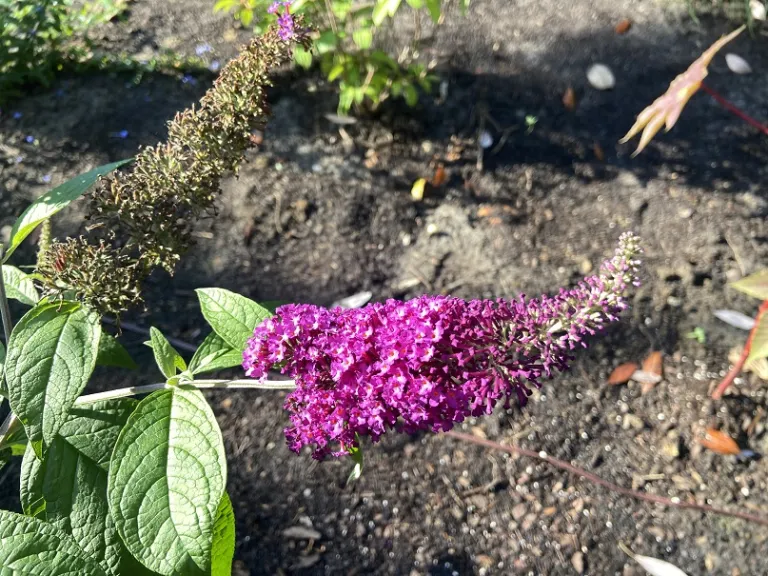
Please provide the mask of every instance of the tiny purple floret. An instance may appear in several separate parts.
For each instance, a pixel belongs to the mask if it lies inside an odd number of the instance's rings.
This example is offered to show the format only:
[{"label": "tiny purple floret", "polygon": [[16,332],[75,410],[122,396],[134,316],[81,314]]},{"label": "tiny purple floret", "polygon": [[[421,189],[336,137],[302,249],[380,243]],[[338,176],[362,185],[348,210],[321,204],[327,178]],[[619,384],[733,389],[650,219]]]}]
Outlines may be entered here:
[{"label": "tiny purple floret", "polygon": [[[278,28],[278,34],[281,39],[286,42],[292,40],[295,36],[295,25],[293,17],[290,13],[291,1],[279,0],[273,3],[268,9],[269,14],[279,14],[278,19],[277,18]],[[284,10],[283,13],[279,15],[281,6]]]}]

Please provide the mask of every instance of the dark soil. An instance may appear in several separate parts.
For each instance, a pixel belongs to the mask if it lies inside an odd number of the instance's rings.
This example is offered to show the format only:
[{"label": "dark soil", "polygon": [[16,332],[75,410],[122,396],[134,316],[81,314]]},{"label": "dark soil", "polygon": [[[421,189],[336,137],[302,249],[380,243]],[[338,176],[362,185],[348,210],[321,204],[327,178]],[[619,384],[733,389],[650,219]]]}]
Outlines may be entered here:
[{"label": "dark soil", "polygon": [[[413,111],[394,103],[341,132],[323,117],[336,108],[333,93],[318,75],[282,74],[272,95],[274,114],[262,148],[225,188],[217,219],[200,223],[197,244],[174,277],[153,277],[146,295],[149,311],[126,319],[196,344],[206,333],[192,289],[216,284],[258,299],[324,303],[369,289],[377,300],[440,292],[473,299],[550,292],[588,273],[610,254],[621,231],[632,229],[645,239],[644,281],[623,321],[581,354],[572,371],[548,383],[524,411],[515,409],[463,425],[462,430],[563,458],[614,482],[656,494],[768,515],[768,462],[758,459],[740,461],[703,450],[696,440],[707,426],[722,428],[754,452],[768,453],[766,387],[752,374],[746,375],[722,402],[707,396],[728,368],[728,352],[747,336],[714,318],[713,309],[730,308],[753,314],[757,304],[725,286],[768,262],[768,196],[763,187],[768,168],[768,141],[702,94],[695,97],[672,132],[660,136],[639,158],[629,158],[633,147],[616,144],[641,109],[730,25],[702,14],[700,26],[690,20],[684,2],[475,0],[467,19],[450,12],[444,26],[428,32],[421,58],[434,61],[448,92],[444,103],[428,97]],[[365,448],[366,467],[360,481],[345,487],[350,461],[319,462],[288,452],[281,432],[287,421],[277,394],[217,393],[210,396],[224,432],[229,456],[229,487],[237,518],[237,574],[577,574],[642,574],[616,546],[622,541],[639,553],[668,560],[691,574],[768,574],[768,529],[730,518],[656,507],[617,495],[534,461],[497,454],[438,435],[396,436]],[[105,74],[65,79],[50,91],[34,93],[0,116],[0,225],[3,235],[30,200],[49,186],[94,166],[128,156],[163,137],[164,122],[203,94],[210,77],[184,83],[176,75],[147,76],[136,86],[127,75]],[[192,55],[197,44],[208,41],[222,60],[235,52],[235,44],[224,40],[230,21],[211,14],[211,0],[138,1],[125,20],[103,28],[103,45],[145,54],[169,47]],[[711,65],[708,83],[752,116],[768,120],[768,55],[764,34],[743,35],[726,49],[747,58],[755,73],[741,77],[730,73],[721,54]],[[607,386],[607,376],[618,363],[641,360],[652,349],[665,353],[665,380],[643,396],[638,385]],[[517,126],[497,153],[486,153],[479,171],[475,138],[485,112],[502,128]],[[93,387],[109,388],[153,382],[158,375],[148,368],[137,372],[101,371]],[[450,180],[415,204],[408,193],[414,179],[432,176],[436,161],[445,163]],[[584,72],[594,61],[610,65],[618,80],[614,90],[599,93],[588,85]],[[149,367],[143,336],[125,332],[126,346]],[[5,506],[14,506],[17,468],[11,468],[2,485]],[[318,531],[318,540],[293,540],[282,533],[295,525]],[[568,84],[576,90],[579,108],[569,113],[560,100]],[[78,218],[78,207],[57,220],[59,232],[72,232]],[[410,34],[411,20],[403,17],[392,32],[395,39]],[[634,22],[628,35],[615,35],[613,26],[624,17]],[[705,345],[686,336],[697,326],[705,330]],[[525,130],[525,115],[538,118],[530,134]],[[503,135],[486,122],[497,142]],[[15,262],[34,254],[29,246]]]}]

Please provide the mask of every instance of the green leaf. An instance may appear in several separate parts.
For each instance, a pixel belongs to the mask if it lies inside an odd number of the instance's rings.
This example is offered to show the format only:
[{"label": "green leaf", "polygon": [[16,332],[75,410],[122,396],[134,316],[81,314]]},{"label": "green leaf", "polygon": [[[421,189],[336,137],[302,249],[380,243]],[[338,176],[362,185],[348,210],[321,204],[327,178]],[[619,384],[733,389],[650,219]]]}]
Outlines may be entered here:
[{"label": "green leaf", "polygon": [[37,519],[6,511],[0,509],[0,574],[11,576],[33,575],[48,576],[107,576],[106,572],[78,546],[72,538],[54,526]]},{"label": "green leaf", "polygon": [[213,531],[213,536],[211,558],[211,576],[230,576],[232,572],[232,561],[235,549],[235,518],[231,502],[225,491],[218,508]]},{"label": "green leaf", "polygon": [[414,9],[418,10],[424,7],[424,0],[406,0],[407,4]]},{"label": "green leaf", "polygon": [[320,35],[318,39],[313,44],[319,55],[335,51],[338,44],[338,35],[331,30],[325,30]]},{"label": "green leaf", "polygon": [[437,23],[439,21],[441,13],[441,0],[425,0],[427,9],[433,22]]},{"label": "green leaf", "polygon": [[234,9],[234,8],[238,6],[238,0],[218,0],[215,4],[213,8],[214,13],[221,11],[230,11]]},{"label": "green leaf", "polygon": [[96,360],[96,365],[103,366],[108,366],[132,369],[136,369],[138,366],[130,356],[128,352],[118,341],[115,337],[107,332],[102,331]]},{"label": "green leaf", "polygon": [[332,82],[342,74],[344,70],[344,65],[340,63],[336,63],[331,69],[328,73],[327,78],[329,82]]},{"label": "green leaf", "polygon": [[16,221],[11,231],[9,244],[6,248],[6,252],[2,262],[6,262],[11,255],[26,237],[41,223],[61,210],[88,190],[101,176],[109,173],[134,160],[130,158],[95,168],[66,182],[44,194],[29,206]]},{"label": "green leaf", "polygon": [[305,69],[309,69],[311,67],[313,58],[311,52],[307,50],[300,45],[295,45],[294,48],[293,54],[295,62],[301,67]]},{"label": "green leaf", "polygon": [[202,314],[213,329],[230,347],[239,352],[244,351],[247,340],[251,337],[256,326],[271,316],[270,312],[248,298],[224,289],[214,288],[196,289],[200,303]]},{"label": "green leaf", "polygon": [[2,343],[0,341],[0,387],[2,394],[0,394],[0,399],[5,393],[6,389],[4,384],[4,370],[6,355],[6,351]]},{"label": "green leaf", "polygon": [[238,17],[241,23],[244,27],[248,27],[252,23],[254,15],[253,10],[243,9],[238,12]]},{"label": "green leaf", "polygon": [[418,98],[419,98],[417,89],[411,84],[405,84],[403,87],[403,95],[407,105],[411,107],[415,106],[418,102]]},{"label": "green leaf", "polygon": [[3,280],[7,297],[11,299],[15,299],[27,305],[33,306],[39,301],[39,296],[31,278],[26,274],[14,266],[6,265],[2,265]]},{"label": "green leaf", "polygon": [[353,40],[357,47],[363,50],[369,49],[372,43],[373,39],[373,31],[369,28],[361,28],[354,31],[353,35]]},{"label": "green leaf", "polygon": [[226,463],[222,435],[213,413],[200,392],[176,387],[157,391],[143,399],[129,418],[116,443],[110,463],[108,489],[110,511],[124,544],[133,556],[148,568],[164,575],[182,574],[187,575],[209,574],[211,569],[211,551],[215,520],[226,483]]},{"label": "green leaf", "polygon": [[460,8],[463,15],[465,15],[469,8],[471,0],[460,0]]},{"label": "green leaf", "polygon": [[6,379],[10,404],[24,426],[28,437],[37,456],[41,458],[63,424],[71,407],[86,385],[95,365],[101,332],[98,315],[77,303],[65,302],[40,304],[28,312],[19,322],[13,331],[9,342],[6,363]]},{"label": "green leaf", "polygon": [[768,269],[764,269],[742,279],[730,284],[730,286],[746,294],[762,300],[768,300]]},{"label": "green leaf", "polygon": [[757,360],[768,357],[768,318],[767,320],[768,314],[763,314],[760,317],[754,329],[750,351],[747,361],[748,364]]},{"label": "green leaf", "polygon": [[350,451],[350,455],[354,463],[353,469],[350,473],[347,480],[347,485],[354,481],[358,480],[362,474],[363,468],[363,453],[360,447],[352,447]]},{"label": "green leaf", "polygon": [[375,26],[380,26],[388,15],[388,0],[378,0],[375,5],[373,9],[372,15],[372,19]]},{"label": "green leaf", "polygon": [[21,505],[27,515],[39,517],[71,535],[82,549],[91,557],[97,560],[108,573],[119,574],[121,557],[125,553],[108,510],[107,497],[107,471],[112,450],[120,431],[139,402],[127,398],[100,402],[73,409],[69,418],[60,431],[43,462],[37,459],[32,448],[28,447],[22,463],[21,490]]},{"label": "green leaf", "polygon": [[194,374],[219,370],[241,365],[243,361],[243,353],[234,349],[230,346],[219,336],[215,332],[211,332],[205,339],[196,351],[189,365],[189,370]]},{"label": "green leaf", "polygon": [[171,378],[176,375],[176,369],[183,371],[187,369],[186,363],[181,356],[173,347],[158,329],[150,327],[150,345],[153,351],[156,362],[163,375],[167,378]]}]

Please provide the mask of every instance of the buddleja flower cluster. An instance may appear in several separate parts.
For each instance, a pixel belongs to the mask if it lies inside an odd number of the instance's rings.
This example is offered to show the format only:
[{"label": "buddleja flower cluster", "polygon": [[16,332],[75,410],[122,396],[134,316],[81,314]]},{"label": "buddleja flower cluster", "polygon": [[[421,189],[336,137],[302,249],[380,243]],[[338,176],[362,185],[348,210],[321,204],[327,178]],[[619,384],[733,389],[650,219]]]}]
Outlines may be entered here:
[{"label": "buddleja flower cluster", "polygon": [[450,296],[424,296],[405,302],[391,300],[357,309],[326,309],[312,305],[289,305],[278,308],[275,315],[257,327],[244,352],[244,369],[249,377],[262,378],[275,366],[295,380],[296,388],[285,401],[292,425],[285,430],[290,449],[298,452],[306,445],[314,446],[314,458],[347,454],[364,435],[376,441],[388,430],[395,428],[408,433],[421,430],[446,431],[466,418],[491,413],[499,402],[515,398],[524,406],[533,386],[540,386],[541,379],[566,369],[574,348],[585,345],[584,338],[618,319],[617,314],[628,306],[623,295],[631,283],[637,285],[639,243],[637,237],[629,233],[622,235],[615,257],[604,263],[598,275],[586,279],[572,289],[562,289],[557,295],[531,299],[466,301]]},{"label": "buddleja flower cluster", "polygon": [[291,36],[285,35],[285,20],[250,43],[237,58],[226,65],[212,87],[195,107],[178,114],[170,123],[166,142],[142,150],[130,167],[100,181],[89,195],[89,235],[53,243],[40,260],[39,270],[49,295],[73,290],[77,297],[102,311],[116,314],[141,301],[141,283],[159,266],[172,274],[180,256],[189,246],[193,223],[203,215],[213,214],[222,176],[236,171],[247,149],[254,146],[253,131],[264,128],[269,114],[265,96],[271,70],[290,61],[295,43],[308,48],[307,30],[286,11],[285,17],[291,20]]}]

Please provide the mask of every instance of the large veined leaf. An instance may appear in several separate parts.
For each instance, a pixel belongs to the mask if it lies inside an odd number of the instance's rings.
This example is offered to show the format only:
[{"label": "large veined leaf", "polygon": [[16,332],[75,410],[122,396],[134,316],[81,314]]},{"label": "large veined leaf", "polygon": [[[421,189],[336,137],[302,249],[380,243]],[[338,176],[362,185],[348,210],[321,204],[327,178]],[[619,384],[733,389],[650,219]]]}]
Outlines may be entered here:
[{"label": "large veined leaf", "polygon": [[189,370],[194,374],[219,370],[241,365],[243,361],[243,356],[242,351],[235,350],[213,331],[205,339],[196,351],[189,365]]},{"label": "large veined leaf", "polygon": [[252,336],[254,328],[264,320],[271,316],[270,312],[248,298],[224,289],[214,288],[196,289],[199,299],[202,313],[215,332],[233,349],[242,353],[248,339]]},{"label": "large veined leaf", "polygon": [[112,450],[120,431],[137,404],[136,400],[126,398],[101,402],[73,408],[68,419],[51,445],[44,461],[38,459],[29,446],[22,462],[20,500],[25,513],[49,522],[73,537],[79,546],[92,558],[96,559],[108,573],[118,575],[124,551],[108,509],[107,496],[107,471]]},{"label": "large veined leaf", "polygon": [[759,299],[762,300],[768,300],[768,269],[764,269],[730,284],[730,286],[744,293]]},{"label": "large veined leaf", "polygon": [[86,385],[95,364],[101,332],[101,328],[97,314],[76,302],[43,303],[29,311],[19,322],[12,332],[8,347],[6,362],[6,380],[11,407],[24,426],[29,440],[37,456],[41,458],[63,424],[71,407]]},{"label": "large veined leaf", "polygon": [[232,561],[235,549],[235,519],[231,501],[225,491],[218,508],[216,520],[214,526],[211,557],[211,576],[231,576]]},{"label": "large veined leaf", "polygon": [[0,574],[11,576],[33,575],[46,576],[107,576],[106,572],[78,546],[72,538],[54,526],[38,519],[13,513],[0,509]]},{"label": "large veined leaf", "polygon": [[4,285],[7,297],[11,299],[15,299],[29,306],[33,306],[39,301],[39,296],[32,280],[29,276],[14,266],[6,265],[2,265],[2,272]]},{"label": "large veined leaf", "polygon": [[151,570],[169,576],[177,574],[191,575],[210,574],[215,523],[226,482],[226,462],[222,437],[213,413],[200,392],[176,387],[157,391],[141,401],[129,418],[116,443],[109,469],[108,496],[110,511],[124,544],[134,557]]},{"label": "large veined leaf", "polygon": [[30,205],[15,222],[11,231],[10,240],[6,250],[3,262],[7,261],[10,256],[26,237],[41,223],[61,210],[88,190],[101,176],[109,173],[134,160],[130,158],[97,167],[64,183],[41,196]]}]

